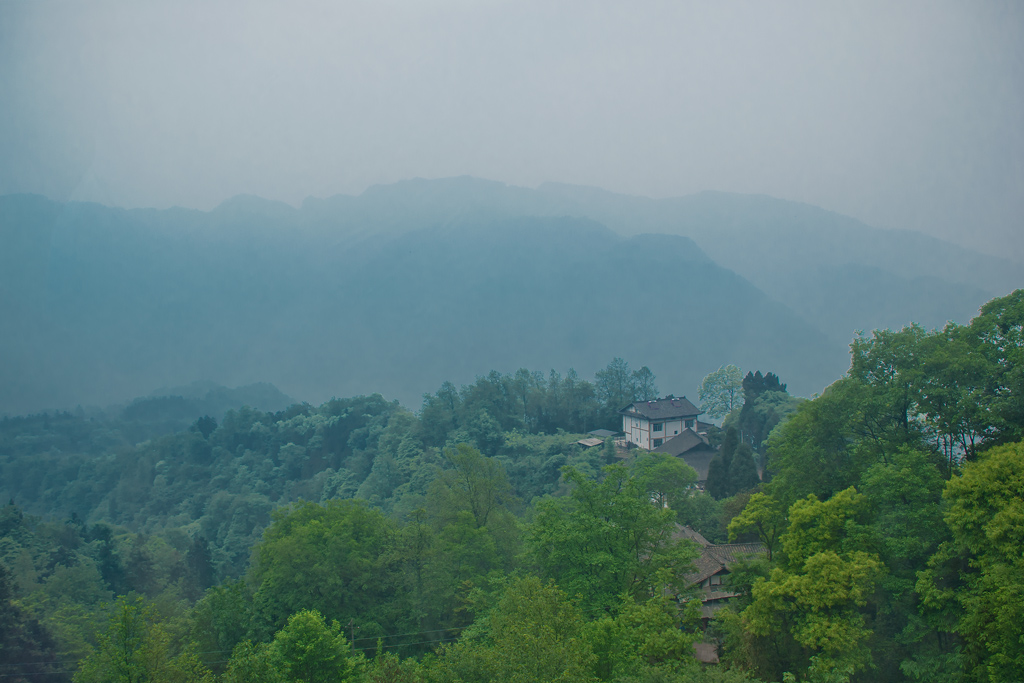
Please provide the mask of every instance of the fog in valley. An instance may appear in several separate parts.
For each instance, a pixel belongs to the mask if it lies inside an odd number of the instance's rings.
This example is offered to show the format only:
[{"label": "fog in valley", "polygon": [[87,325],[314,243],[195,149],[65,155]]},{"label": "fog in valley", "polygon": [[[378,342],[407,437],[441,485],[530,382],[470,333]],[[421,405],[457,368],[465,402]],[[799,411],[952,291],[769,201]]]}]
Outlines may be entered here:
[{"label": "fog in valley", "polygon": [[[692,393],[703,375],[726,363],[782,369],[804,396],[819,392],[847,369],[846,347],[856,330],[969,321],[983,302],[1024,283],[1024,153],[1021,10],[1018,3],[862,3],[844,8],[811,3],[617,3],[395,2],[368,3],[3,3],[0,14],[0,296],[5,315],[2,413],[98,405],[200,380],[235,385],[267,381],[302,401],[379,391],[413,408],[443,381],[467,382],[489,369],[576,370],[588,377],[617,355],[657,370],[666,388]],[[644,232],[689,238],[645,247]],[[507,259],[506,240],[522,251]]]},{"label": "fog in valley", "polygon": [[0,0],[0,681],[23,683],[1019,683],[1024,666],[1024,6],[1019,0],[802,1],[260,0]]}]

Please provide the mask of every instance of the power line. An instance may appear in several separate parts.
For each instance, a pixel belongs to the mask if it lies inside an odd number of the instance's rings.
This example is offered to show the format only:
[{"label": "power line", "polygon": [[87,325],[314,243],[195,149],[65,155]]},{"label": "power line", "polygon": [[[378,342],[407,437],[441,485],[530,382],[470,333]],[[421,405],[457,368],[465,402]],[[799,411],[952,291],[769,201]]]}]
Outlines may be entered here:
[{"label": "power line", "polygon": [[[449,627],[413,632],[356,638],[355,641],[366,640],[379,640],[451,631],[457,631],[466,630],[467,626]],[[71,664],[69,660],[54,660],[56,661],[2,663],[0,667],[5,668],[35,666],[51,664],[52,665]],[[429,640],[412,643],[389,644],[384,647],[388,648],[396,648],[435,642],[444,642],[457,639],[456,637]],[[41,675],[41,673],[73,673],[74,669],[70,671],[46,672],[27,674],[10,673],[0,674],[0,678],[9,677],[17,675]],[[196,655],[231,653],[232,649],[195,652]],[[375,646],[352,648],[360,651],[371,650],[375,649]],[[223,663],[231,660],[224,660],[216,662],[207,662],[207,664]],[[68,652],[63,655],[73,654]]]}]

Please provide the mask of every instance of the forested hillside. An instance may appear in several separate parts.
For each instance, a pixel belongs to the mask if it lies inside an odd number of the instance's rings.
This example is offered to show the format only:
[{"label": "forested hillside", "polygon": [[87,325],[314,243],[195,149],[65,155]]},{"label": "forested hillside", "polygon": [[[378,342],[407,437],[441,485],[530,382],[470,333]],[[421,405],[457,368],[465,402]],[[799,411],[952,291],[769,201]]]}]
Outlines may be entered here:
[{"label": "forested hillside", "polygon": [[[849,371],[818,398],[796,402],[773,371],[748,373],[721,435],[721,458],[763,458],[764,481],[725,477],[707,494],[693,487],[697,474],[680,460],[663,454],[580,446],[578,432],[611,424],[617,405],[658,395],[653,372],[615,359],[589,381],[555,372],[491,373],[459,388],[448,382],[426,396],[417,415],[376,395],[294,405],[273,414],[244,407],[167,434],[159,420],[140,428],[131,406],[105,416],[48,413],[0,423],[0,478],[11,501],[0,510],[0,665],[9,680],[298,681],[1014,681],[1024,667],[1020,624],[1024,622],[1024,524],[1024,289],[986,304],[970,325],[878,331],[855,340]],[[734,565],[722,589],[738,594],[720,611],[702,614],[701,595],[688,577],[700,549],[678,530],[688,524],[711,541],[760,541],[768,551]],[[697,641],[717,650],[721,663],[704,669],[692,655]],[[148,428],[142,442],[127,435]]]},{"label": "forested hillside", "polygon": [[928,328],[968,319],[987,298],[1022,285],[1021,267],[908,233],[876,230],[822,210],[768,198],[712,195],[654,201],[555,185],[533,190],[467,178],[373,187],[362,195],[307,201],[301,209],[252,197],[236,197],[210,212],[183,210],[125,210],[25,196],[0,197],[0,355],[0,415],[99,406],[199,379],[232,386],[269,381],[290,395],[319,404],[331,397],[378,393],[414,408],[420,395],[446,380],[467,384],[480,369],[574,367],[588,376],[616,355],[658,367],[667,386],[695,386],[705,374],[727,363],[775,369],[798,394],[816,394],[844,371],[847,345],[857,329],[900,327],[914,319]]}]

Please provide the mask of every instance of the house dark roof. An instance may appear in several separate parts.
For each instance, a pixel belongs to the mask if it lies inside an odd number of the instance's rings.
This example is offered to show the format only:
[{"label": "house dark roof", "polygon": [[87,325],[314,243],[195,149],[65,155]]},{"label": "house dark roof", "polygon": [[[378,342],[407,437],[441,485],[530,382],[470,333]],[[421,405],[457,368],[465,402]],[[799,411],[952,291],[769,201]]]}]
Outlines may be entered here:
[{"label": "house dark roof", "polygon": [[696,448],[700,447],[705,450],[715,450],[703,438],[690,428],[686,428],[679,434],[667,440],[659,447],[652,449],[655,452],[666,453],[670,455],[677,456],[682,455]]},{"label": "house dark roof", "polygon": [[718,573],[729,568],[743,556],[750,555],[762,555],[766,553],[765,547],[762,543],[757,542],[753,543],[723,544],[719,545],[710,544],[702,549],[701,555],[694,562],[694,571],[683,576],[689,585],[697,584]]},{"label": "house dark roof", "polygon": [[680,456],[686,463],[694,469],[697,474],[697,482],[707,482],[710,466],[710,462],[718,452],[710,450],[695,449]]},{"label": "house dark roof", "polygon": [[673,539],[684,539],[694,541],[703,548],[712,545],[702,534],[688,526],[678,527],[676,531],[673,535]]},{"label": "house dark roof", "polygon": [[638,416],[649,420],[668,419],[683,417],[695,417],[703,412],[684,397],[680,398],[668,397],[654,401],[639,401],[631,404],[619,411],[620,414]]},{"label": "house dark roof", "polygon": [[711,549],[721,560],[727,568],[744,556],[755,555],[763,555],[767,552],[763,543],[757,542],[752,542],[748,543],[740,543],[713,545]]},{"label": "house dark roof", "polygon": [[715,427],[716,425],[698,420],[697,420],[695,429],[698,433],[703,432],[708,432],[711,427]]},{"label": "house dark roof", "polygon": [[721,593],[717,592],[711,594],[702,600],[701,611],[702,618],[709,619],[714,617],[716,612],[722,609],[729,600],[741,595],[737,593]]},{"label": "house dark roof", "polygon": [[604,439],[604,438],[616,436],[619,432],[615,432],[605,429],[596,429],[587,433],[596,437]]},{"label": "house dark roof", "polygon": [[684,575],[684,579],[688,585],[697,584],[718,573],[726,568],[725,564],[715,555],[708,548],[704,548],[700,556],[693,562],[694,571]]},{"label": "house dark roof", "polygon": [[652,451],[667,454],[681,458],[697,472],[697,482],[703,482],[707,480],[710,462],[718,451],[711,446],[701,437],[690,429],[684,429],[682,433],[668,440]]}]

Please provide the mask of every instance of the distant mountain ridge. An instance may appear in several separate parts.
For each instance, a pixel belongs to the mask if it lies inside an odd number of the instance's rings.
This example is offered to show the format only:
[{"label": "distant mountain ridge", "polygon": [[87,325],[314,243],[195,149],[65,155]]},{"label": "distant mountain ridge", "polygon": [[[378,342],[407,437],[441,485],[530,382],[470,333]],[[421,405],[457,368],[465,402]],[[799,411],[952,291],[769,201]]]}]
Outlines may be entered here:
[{"label": "distant mountain ridge", "polygon": [[[710,191],[677,198],[655,199],[616,194],[597,188],[547,183],[534,190],[468,177],[433,180],[418,179],[372,188],[359,197],[337,197],[325,200],[307,200],[304,207],[321,203],[350,207],[351,215],[359,215],[357,207],[385,205],[389,202],[429,221],[449,220],[461,213],[491,211],[494,215],[569,216],[590,218],[625,236],[647,233],[675,234],[690,237],[713,261],[742,275],[772,297],[793,309],[840,344],[848,344],[855,330],[902,326],[913,321],[928,327],[940,327],[948,321],[967,322],[984,302],[1024,286],[1024,264],[975,252],[913,231],[874,228],[855,219],[814,206],[760,195],[745,195]],[[835,278],[836,271],[883,274],[877,282],[861,280],[856,301],[849,301]],[[401,221],[392,218],[391,229],[400,229]]]},{"label": "distant mountain ridge", "polygon": [[[234,386],[269,381],[294,397],[311,401],[377,391],[417,409],[421,393],[435,390],[442,381],[467,382],[486,371],[569,369],[588,377],[616,355],[654,370],[663,391],[694,394],[701,377],[724,363],[775,371],[799,394],[816,393],[846,370],[851,330],[918,320],[927,325],[966,318],[1018,275],[1013,266],[944,244],[917,258],[912,252],[929,238],[889,234],[822,210],[772,199],[714,195],[654,201],[558,185],[529,190],[466,177],[436,181],[411,181],[373,188],[359,196],[307,200],[300,209],[254,197],[237,197],[208,212],[188,210],[126,210],[19,195],[0,197],[0,313],[7,322],[0,333],[0,414],[102,404],[201,379]],[[829,261],[828,241],[811,229],[816,219],[836,223],[829,230],[845,235]],[[860,234],[886,255],[873,259],[871,249],[854,249]],[[803,244],[786,244],[784,236],[805,235]],[[901,273],[892,270],[900,258],[909,261]]]}]

